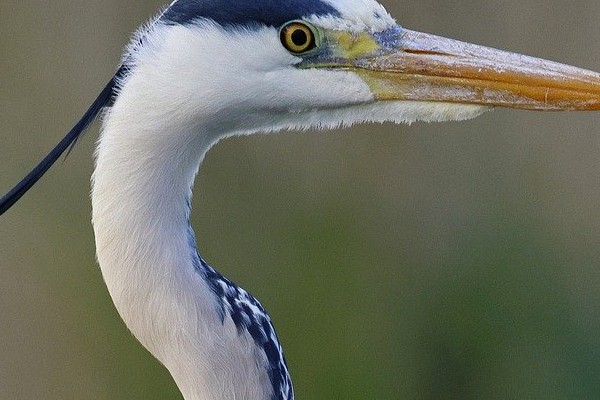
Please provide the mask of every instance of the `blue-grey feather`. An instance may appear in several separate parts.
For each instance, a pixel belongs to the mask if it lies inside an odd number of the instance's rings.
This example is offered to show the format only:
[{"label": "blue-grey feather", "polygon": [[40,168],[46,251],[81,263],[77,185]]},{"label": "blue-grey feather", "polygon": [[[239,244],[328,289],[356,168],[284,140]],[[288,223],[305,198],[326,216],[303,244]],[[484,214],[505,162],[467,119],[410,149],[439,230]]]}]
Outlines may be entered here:
[{"label": "blue-grey feather", "polygon": [[11,190],[0,198],[0,216],[9,209],[40,179],[66,150],[68,154],[79,138],[86,130],[101,112],[103,108],[111,106],[116,94],[115,92],[119,81],[126,72],[126,67],[121,66],[83,116],[67,134],[34,169]]},{"label": "blue-grey feather", "polygon": [[181,24],[189,24],[201,19],[209,19],[223,26],[252,26],[258,24],[275,27],[279,27],[289,21],[314,16],[339,16],[339,11],[326,2],[319,0],[178,0],[169,7],[160,18],[164,23]]},{"label": "blue-grey feather", "polygon": [[269,316],[258,300],[251,295],[217,272],[198,256],[197,270],[204,276],[208,285],[216,296],[219,305],[217,310],[223,321],[228,317],[232,319],[239,333],[248,332],[257,347],[264,351],[267,362],[265,368],[270,380],[273,390],[272,400],[294,400],[291,379],[282,349]]},{"label": "blue-grey feather", "polygon": [[[265,370],[269,378],[273,391],[271,400],[294,400],[293,387],[286,360],[280,343],[269,315],[257,299],[234,283],[223,276],[204,261],[197,251],[194,233],[190,225],[188,232],[188,240],[195,270],[203,277],[216,298],[217,304],[216,312],[224,324],[226,318],[231,318],[239,334],[246,332],[252,337],[255,345],[264,352],[266,360]],[[188,210],[191,205],[188,198]]]}]

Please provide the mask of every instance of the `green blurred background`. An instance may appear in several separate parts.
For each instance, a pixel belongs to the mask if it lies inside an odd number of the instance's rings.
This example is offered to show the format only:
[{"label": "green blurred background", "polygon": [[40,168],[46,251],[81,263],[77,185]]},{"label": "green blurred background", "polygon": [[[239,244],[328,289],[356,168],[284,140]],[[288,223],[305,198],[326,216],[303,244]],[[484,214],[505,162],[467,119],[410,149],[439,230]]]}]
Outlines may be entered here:
[{"label": "green blurred background", "polygon": [[[325,134],[292,133],[225,140],[209,153],[196,185],[194,223],[202,253],[211,264],[261,299],[272,315],[286,351],[298,399],[599,399],[600,387],[600,114],[548,114],[498,110],[470,122],[406,126],[366,126]],[[0,223],[0,399],[180,399],[168,373],[130,336],[113,308],[95,260],[88,193],[97,123],[66,160],[59,163]],[[109,78],[132,31],[160,8],[162,1],[0,0],[0,191],[8,190],[63,136]],[[544,0],[466,1],[386,0],[386,7],[407,27],[600,70],[600,2]]]}]

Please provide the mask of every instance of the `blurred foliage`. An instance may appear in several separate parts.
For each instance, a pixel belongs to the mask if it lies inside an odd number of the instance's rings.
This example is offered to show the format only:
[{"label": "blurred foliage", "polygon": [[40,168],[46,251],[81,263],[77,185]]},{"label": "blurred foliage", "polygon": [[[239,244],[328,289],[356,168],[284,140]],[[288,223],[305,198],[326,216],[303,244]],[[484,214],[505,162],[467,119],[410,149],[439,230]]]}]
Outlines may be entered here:
[{"label": "blurred foliage", "polygon": [[[364,126],[336,133],[262,136],[226,140],[210,152],[197,181],[194,218],[200,249],[210,263],[260,298],[272,315],[285,349],[299,399],[595,399],[600,397],[600,245],[600,155],[599,115],[590,114],[540,114],[499,110],[471,122],[412,126]],[[95,126],[66,160],[58,165],[0,222],[0,399],[180,399],[168,373],[132,338],[115,312],[95,262],[88,196]],[[112,72],[130,32],[162,6],[159,1],[56,1],[52,2],[1,0],[0,7],[0,125],[1,188],[5,190],[35,164],[77,118]],[[591,0],[573,3],[555,1],[449,2],[411,0],[385,3],[401,23],[409,27],[600,70],[600,53],[592,49],[599,32],[600,3]]]}]

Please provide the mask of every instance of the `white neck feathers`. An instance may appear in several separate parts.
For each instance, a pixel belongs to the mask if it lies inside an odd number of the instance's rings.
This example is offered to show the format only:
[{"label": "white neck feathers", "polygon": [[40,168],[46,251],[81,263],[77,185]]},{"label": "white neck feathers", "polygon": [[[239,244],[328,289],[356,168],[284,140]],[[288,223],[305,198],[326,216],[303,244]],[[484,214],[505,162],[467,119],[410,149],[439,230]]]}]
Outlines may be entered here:
[{"label": "white neck feathers", "polygon": [[203,156],[218,137],[199,121],[212,121],[209,117],[201,118],[198,108],[194,118],[186,111],[189,106],[176,101],[164,79],[164,72],[152,65],[139,64],[135,72],[125,79],[118,97],[105,119],[96,154],[96,165],[92,185],[93,220],[98,260],[109,291],[119,313],[138,340],[169,369],[186,400],[223,400],[236,398],[269,399],[272,391],[264,366],[256,362],[257,356],[252,351],[252,339],[246,334],[240,334],[230,318],[223,320],[218,311],[218,300],[199,269],[193,234],[188,222],[191,187]]}]

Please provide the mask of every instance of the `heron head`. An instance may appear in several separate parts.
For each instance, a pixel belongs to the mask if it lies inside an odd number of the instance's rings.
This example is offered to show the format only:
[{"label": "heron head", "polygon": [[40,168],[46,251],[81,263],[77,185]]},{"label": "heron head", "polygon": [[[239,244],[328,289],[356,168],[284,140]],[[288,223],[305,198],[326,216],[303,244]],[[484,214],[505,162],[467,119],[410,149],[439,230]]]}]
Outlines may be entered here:
[{"label": "heron head", "polygon": [[126,56],[133,72],[124,80],[125,86],[137,80],[135,93],[154,105],[161,104],[164,115],[201,120],[213,130],[231,133],[334,126],[366,121],[412,122],[416,120],[435,121],[470,118],[494,106],[539,110],[583,110],[600,109],[600,74],[552,62],[461,42],[405,29],[394,20],[381,5],[373,0],[296,0],[224,1],[179,0],[172,3],[152,26],[135,39]]}]

